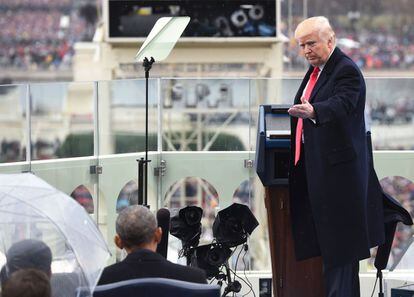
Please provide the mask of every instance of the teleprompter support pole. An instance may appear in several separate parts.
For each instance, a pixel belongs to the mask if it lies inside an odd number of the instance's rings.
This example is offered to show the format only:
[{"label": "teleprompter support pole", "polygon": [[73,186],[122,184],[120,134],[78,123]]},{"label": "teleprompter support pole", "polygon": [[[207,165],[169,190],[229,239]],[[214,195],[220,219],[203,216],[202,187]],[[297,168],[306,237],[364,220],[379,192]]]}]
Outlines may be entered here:
[{"label": "teleprompter support pole", "polygon": [[155,61],[153,57],[149,59],[144,57],[143,65],[145,72],[145,116],[145,159],[143,158],[137,159],[138,163],[138,204],[149,207],[148,202],[148,164],[151,160],[148,160],[148,118],[149,94],[148,90],[149,72],[152,66]]}]

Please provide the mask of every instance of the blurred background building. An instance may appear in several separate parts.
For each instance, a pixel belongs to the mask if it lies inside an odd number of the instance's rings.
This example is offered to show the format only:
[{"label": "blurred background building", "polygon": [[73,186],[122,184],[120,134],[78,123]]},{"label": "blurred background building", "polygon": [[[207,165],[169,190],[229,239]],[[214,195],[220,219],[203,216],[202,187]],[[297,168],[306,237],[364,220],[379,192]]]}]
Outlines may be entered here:
[{"label": "blurred background building", "polygon": [[[251,60],[235,62],[238,56],[244,56],[252,48],[265,48],[277,43],[274,37],[283,42],[283,56],[284,74],[296,70],[303,70],[304,62],[297,55],[297,48],[293,39],[293,31],[299,21],[308,16],[325,15],[330,19],[337,34],[339,46],[354,59],[364,71],[387,71],[386,73],[400,73],[414,70],[414,45],[413,6],[406,0],[387,1],[383,0],[342,1],[336,0],[326,3],[320,0],[242,1],[233,0],[223,1],[156,1],[152,2],[112,0],[33,0],[3,0],[0,4],[0,64],[3,82],[73,80],[78,78],[74,69],[77,56],[85,54],[85,47],[77,44],[87,42],[95,45],[103,42],[109,46],[98,49],[94,48],[94,59],[102,61],[99,56],[110,50],[114,61],[105,61],[109,66],[112,62],[112,78],[134,78],[143,75],[133,62],[133,54],[157,18],[168,15],[192,15],[191,27],[183,34],[191,40],[180,46],[186,48],[185,59],[173,55],[168,62],[158,65],[155,71],[158,75],[182,76],[275,76],[273,72],[261,67],[260,63],[272,65],[263,59],[263,53],[257,52]],[[265,56],[277,64],[275,56]],[[205,49],[209,49],[209,54],[205,56]],[[226,55],[230,46],[231,55]]]}]

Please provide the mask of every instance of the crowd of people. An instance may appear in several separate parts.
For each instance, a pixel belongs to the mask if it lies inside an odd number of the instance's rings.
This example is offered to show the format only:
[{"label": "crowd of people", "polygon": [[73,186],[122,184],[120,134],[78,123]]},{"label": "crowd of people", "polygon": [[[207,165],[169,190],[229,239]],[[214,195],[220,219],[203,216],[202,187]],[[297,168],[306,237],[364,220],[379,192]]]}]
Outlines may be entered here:
[{"label": "crowd of people", "polygon": [[402,97],[390,103],[382,101],[377,101],[369,102],[370,114],[371,119],[374,124],[385,124],[390,125],[410,123],[414,123],[414,100],[407,97]]},{"label": "crowd of people", "polygon": [[72,0],[54,0],[52,1],[48,0],[2,0],[0,3],[0,8],[4,8],[29,7],[70,7],[72,4]]},{"label": "crowd of people", "polygon": [[50,1],[40,0],[32,1],[22,0],[16,1],[6,0],[1,2],[0,7],[0,25],[2,29],[0,33],[0,67],[5,68],[11,68],[27,70],[41,70],[70,69],[73,53],[73,46],[75,42],[83,40],[90,40],[94,31],[91,24],[81,17],[78,7],[73,0],[59,0],[49,4]]},{"label": "crowd of people", "polygon": [[[410,70],[414,70],[414,38],[413,34],[408,34],[400,36],[390,30],[384,29],[375,31],[369,30],[362,30],[355,33],[351,30],[343,28],[337,28],[336,32],[339,46],[347,55],[351,57],[360,68],[364,70],[378,70],[387,69]],[[293,40],[285,45],[285,63],[287,69],[300,69],[304,67],[304,60],[298,54],[298,46]],[[284,35],[289,36],[285,29]]]},{"label": "crowd of people", "polygon": [[414,69],[414,40],[405,40],[405,38],[400,38],[388,32],[373,32],[363,31],[358,35],[358,39],[354,36],[348,36],[349,40],[354,40],[358,42],[359,46],[355,47],[343,47],[344,51],[354,60],[359,67],[366,70],[379,69],[405,69],[410,70]]}]

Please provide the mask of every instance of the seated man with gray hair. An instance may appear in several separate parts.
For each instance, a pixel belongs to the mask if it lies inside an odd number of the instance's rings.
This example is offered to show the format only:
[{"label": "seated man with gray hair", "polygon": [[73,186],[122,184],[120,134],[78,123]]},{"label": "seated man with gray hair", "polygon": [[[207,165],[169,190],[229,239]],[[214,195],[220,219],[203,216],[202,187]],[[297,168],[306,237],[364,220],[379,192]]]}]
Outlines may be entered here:
[{"label": "seated man with gray hair", "polygon": [[118,248],[123,249],[127,252],[127,257],[122,261],[109,266],[105,268],[98,283],[100,285],[132,279],[140,278],[155,277],[173,279],[197,283],[206,283],[206,275],[204,271],[194,267],[190,267],[172,263],[156,253],[157,246],[161,239],[162,231],[157,225],[156,217],[149,209],[143,206],[134,205],[126,208],[120,212],[116,221],[116,230],[115,243]]}]

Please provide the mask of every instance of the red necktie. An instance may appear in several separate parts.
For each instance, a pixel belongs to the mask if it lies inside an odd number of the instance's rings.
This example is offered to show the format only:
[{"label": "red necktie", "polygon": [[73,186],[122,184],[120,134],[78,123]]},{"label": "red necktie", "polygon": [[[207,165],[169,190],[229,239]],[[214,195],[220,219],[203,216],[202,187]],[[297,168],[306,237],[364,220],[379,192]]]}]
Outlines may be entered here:
[{"label": "red necktie", "polygon": [[[300,154],[302,139],[303,124],[303,120],[302,118],[298,118],[297,127],[296,127],[295,148],[295,162],[294,164],[296,165],[300,158]],[[315,67],[310,77],[309,82],[305,91],[305,93],[303,97],[307,100],[309,100],[310,96],[315,85],[317,80],[319,71],[320,71],[319,67]]]}]

